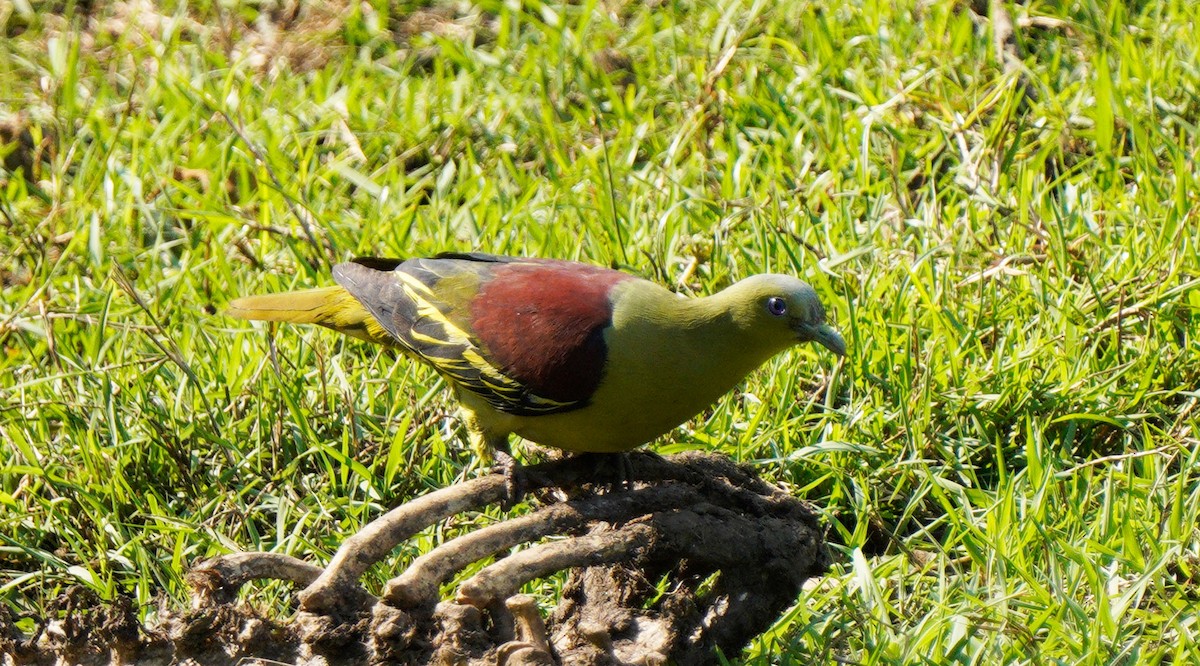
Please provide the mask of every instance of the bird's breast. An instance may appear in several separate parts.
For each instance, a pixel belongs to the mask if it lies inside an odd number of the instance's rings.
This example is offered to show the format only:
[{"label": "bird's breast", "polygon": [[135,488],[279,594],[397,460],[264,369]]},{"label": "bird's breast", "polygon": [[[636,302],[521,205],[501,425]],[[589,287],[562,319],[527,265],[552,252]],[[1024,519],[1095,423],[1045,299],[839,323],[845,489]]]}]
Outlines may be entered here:
[{"label": "bird's breast", "polygon": [[644,444],[670,431],[705,409],[734,387],[751,371],[772,354],[764,352],[748,354],[743,341],[720,330],[719,326],[708,328],[683,326],[651,309],[650,316],[622,316],[619,312],[606,336],[608,353],[602,379],[585,407],[566,413],[522,418],[513,424],[513,431],[525,438],[541,444],[573,451],[625,451]]}]

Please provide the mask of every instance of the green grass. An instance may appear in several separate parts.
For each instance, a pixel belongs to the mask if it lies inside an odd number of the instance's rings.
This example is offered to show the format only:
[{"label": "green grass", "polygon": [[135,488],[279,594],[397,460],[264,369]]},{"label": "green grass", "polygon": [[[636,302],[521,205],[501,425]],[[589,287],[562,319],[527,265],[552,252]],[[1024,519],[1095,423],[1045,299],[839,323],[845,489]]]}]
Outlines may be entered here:
[{"label": "green grass", "polygon": [[[686,292],[709,293],[748,273],[772,271],[802,275],[824,297],[852,348],[844,367],[810,348],[781,355],[710,411],[655,445],[659,451],[715,447],[819,506],[836,552],[836,567],[740,659],[748,663],[1191,663],[1199,658],[1200,365],[1197,153],[1200,116],[1200,8],[1189,2],[1035,2],[1013,8],[1030,100],[993,51],[990,26],[962,3],[674,0],[662,3],[455,3],[415,21],[411,5],[361,2],[341,17],[307,9],[301,23],[271,34],[260,26],[281,19],[256,2],[212,3],[129,16],[121,3],[86,16],[70,2],[47,14],[0,2],[0,120],[21,114],[28,138],[0,148],[0,600],[17,612],[37,612],[67,586],[82,583],[106,598],[129,593],[147,609],[184,603],[188,564],[220,553],[260,548],[324,562],[342,538],[398,502],[476,473],[439,380],[427,369],[323,330],[258,328],[214,314],[237,295],[327,284],[330,263],[360,254],[404,256],[473,249],[614,264]],[[430,531],[394,555],[393,568],[469,522]],[[267,585],[251,596],[259,606],[284,614],[288,590]]]}]

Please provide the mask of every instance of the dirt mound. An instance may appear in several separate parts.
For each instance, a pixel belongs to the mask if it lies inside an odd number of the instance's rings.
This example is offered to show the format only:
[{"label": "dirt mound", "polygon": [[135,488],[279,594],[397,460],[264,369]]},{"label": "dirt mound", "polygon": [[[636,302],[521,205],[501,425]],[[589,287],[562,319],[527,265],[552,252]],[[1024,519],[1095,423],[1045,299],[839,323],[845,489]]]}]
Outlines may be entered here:
[{"label": "dirt mound", "polygon": [[[531,513],[501,521],[449,541],[422,556],[387,584],[378,598],[358,584],[360,574],[417,531],[459,513],[504,500],[505,479],[496,474],[437,491],[391,510],[348,540],[325,569],[287,556],[268,553],[239,553],[201,564],[193,571],[194,609],[168,614],[153,627],[142,627],[128,599],[105,605],[81,589],[65,594],[53,618],[32,635],[20,634],[12,617],[0,617],[0,644],[9,664],[218,664],[263,662],[307,664],[605,664],[712,663],[717,652],[733,656],[795,601],[805,580],[824,571],[829,561],[815,516],[804,504],[720,456],[685,454],[667,460],[651,454],[631,454],[618,466],[625,480],[596,485],[598,457],[582,456],[525,468],[525,485],[538,493],[543,505]],[[241,585],[256,579],[286,579],[299,587],[300,612],[287,624],[266,619],[234,603]],[[524,584],[564,570],[570,571],[557,608],[544,620],[534,598],[519,593]],[[454,600],[441,600],[441,587],[474,562],[497,557],[458,586]]]}]

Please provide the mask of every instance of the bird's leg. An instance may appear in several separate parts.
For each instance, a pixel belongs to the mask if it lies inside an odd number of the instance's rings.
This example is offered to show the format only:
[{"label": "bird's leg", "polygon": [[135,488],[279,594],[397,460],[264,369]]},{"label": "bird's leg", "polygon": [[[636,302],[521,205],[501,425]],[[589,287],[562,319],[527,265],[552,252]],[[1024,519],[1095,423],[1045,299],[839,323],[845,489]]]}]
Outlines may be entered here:
[{"label": "bird's leg", "polygon": [[464,404],[460,405],[459,414],[465,426],[470,446],[483,461],[493,457],[497,464],[492,470],[501,472],[505,478],[506,496],[501,508],[508,510],[520,502],[525,493],[527,485],[525,475],[521,466],[512,455],[509,443],[509,433],[489,430],[479,420],[475,411]]},{"label": "bird's leg", "polygon": [[512,455],[507,438],[506,437],[490,442],[497,467],[504,477],[506,490],[506,498],[501,507],[506,510],[510,509],[522,500],[526,491],[526,478],[522,467]]}]

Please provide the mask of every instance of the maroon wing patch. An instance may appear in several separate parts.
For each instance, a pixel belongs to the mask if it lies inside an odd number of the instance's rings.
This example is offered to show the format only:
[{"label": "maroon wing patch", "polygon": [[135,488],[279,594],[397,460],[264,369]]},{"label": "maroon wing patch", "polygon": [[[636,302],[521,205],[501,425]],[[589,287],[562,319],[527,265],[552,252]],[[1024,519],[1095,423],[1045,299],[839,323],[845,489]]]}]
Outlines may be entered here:
[{"label": "maroon wing patch", "polygon": [[506,374],[522,384],[529,392],[554,401],[587,403],[603,378],[607,353],[603,332],[611,324],[612,308],[610,294],[614,285],[633,277],[625,273],[579,263],[543,260],[529,263],[519,262],[497,265],[470,304],[472,334],[484,346],[488,359]]}]

